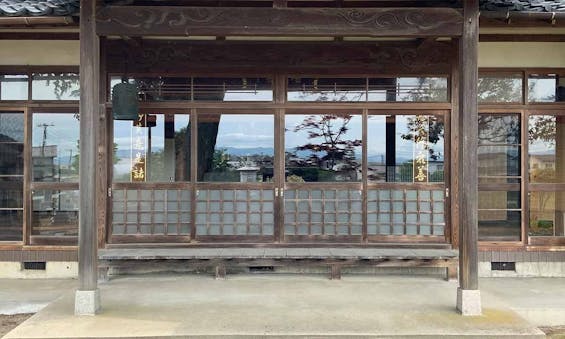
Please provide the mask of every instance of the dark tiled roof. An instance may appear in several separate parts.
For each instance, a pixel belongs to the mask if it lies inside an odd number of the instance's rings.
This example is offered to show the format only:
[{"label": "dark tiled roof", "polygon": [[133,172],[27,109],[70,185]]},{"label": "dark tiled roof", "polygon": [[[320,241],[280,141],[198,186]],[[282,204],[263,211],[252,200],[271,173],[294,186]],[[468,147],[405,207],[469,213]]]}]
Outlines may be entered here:
[{"label": "dark tiled roof", "polygon": [[29,16],[61,16],[78,15],[79,11],[79,6],[80,0],[0,0],[0,16],[22,17]]},{"label": "dark tiled roof", "polygon": [[[61,16],[78,15],[80,0],[0,0],[0,16],[10,16],[14,17],[33,16]],[[510,11],[533,12],[565,12],[565,0],[480,0],[480,8],[484,11]],[[124,1],[107,1],[107,3],[124,3]]]},{"label": "dark tiled roof", "polygon": [[480,0],[480,9],[486,11],[509,11],[532,12],[565,12],[565,0]]}]

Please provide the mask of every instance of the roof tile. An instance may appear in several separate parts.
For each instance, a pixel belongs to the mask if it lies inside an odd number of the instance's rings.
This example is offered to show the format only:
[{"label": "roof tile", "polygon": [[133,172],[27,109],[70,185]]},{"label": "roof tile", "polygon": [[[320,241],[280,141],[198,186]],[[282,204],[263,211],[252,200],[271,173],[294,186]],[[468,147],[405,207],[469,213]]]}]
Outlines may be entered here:
[{"label": "roof tile", "polygon": [[[80,0],[0,0],[0,16],[9,16],[13,17],[30,16],[70,16],[79,14]],[[565,0],[480,0],[480,9],[484,11],[510,11],[533,12],[565,12]]]},{"label": "roof tile", "polygon": [[0,16],[22,17],[27,16],[60,16],[79,15],[80,0],[0,0]]}]

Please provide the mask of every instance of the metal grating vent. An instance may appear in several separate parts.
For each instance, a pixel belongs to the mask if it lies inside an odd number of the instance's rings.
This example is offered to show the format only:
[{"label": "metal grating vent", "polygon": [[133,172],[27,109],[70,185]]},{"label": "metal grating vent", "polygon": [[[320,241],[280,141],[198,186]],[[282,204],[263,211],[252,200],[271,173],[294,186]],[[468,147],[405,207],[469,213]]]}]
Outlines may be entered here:
[{"label": "metal grating vent", "polygon": [[515,266],[515,262],[491,262],[491,270],[494,271],[514,271],[516,270]]},{"label": "metal grating vent", "polygon": [[46,270],[46,262],[24,262],[23,265],[23,269],[26,270]]},{"label": "metal grating vent", "polygon": [[274,272],[274,266],[250,266],[249,268],[249,272],[252,273],[263,273]]}]

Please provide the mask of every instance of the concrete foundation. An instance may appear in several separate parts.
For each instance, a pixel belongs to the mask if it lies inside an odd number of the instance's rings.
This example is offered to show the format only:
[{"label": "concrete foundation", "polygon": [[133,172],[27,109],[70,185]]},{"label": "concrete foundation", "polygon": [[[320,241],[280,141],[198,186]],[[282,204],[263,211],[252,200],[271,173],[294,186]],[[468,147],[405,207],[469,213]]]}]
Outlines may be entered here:
[{"label": "concrete foundation", "polygon": [[101,306],[99,289],[91,291],[87,291],[77,290],[75,294],[75,315],[93,315],[97,314],[100,310]]},{"label": "concrete foundation", "polygon": [[480,290],[466,290],[459,288],[457,290],[457,308],[463,316],[480,316],[482,313],[481,303]]},{"label": "concrete foundation", "polygon": [[8,262],[4,261],[0,263],[0,279],[59,279],[76,278],[78,275],[78,262],[46,262],[45,270],[25,270],[22,262]]},{"label": "concrete foundation", "polygon": [[491,262],[479,262],[479,268],[478,272],[480,277],[496,278],[501,277],[565,277],[565,262],[515,262],[515,270],[509,271],[501,271],[491,270]]}]

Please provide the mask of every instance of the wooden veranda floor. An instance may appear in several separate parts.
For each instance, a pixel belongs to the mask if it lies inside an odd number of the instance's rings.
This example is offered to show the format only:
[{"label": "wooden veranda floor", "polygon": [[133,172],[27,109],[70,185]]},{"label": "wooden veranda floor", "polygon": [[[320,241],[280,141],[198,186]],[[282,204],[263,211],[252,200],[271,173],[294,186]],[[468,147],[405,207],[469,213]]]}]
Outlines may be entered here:
[{"label": "wooden veranda floor", "polygon": [[100,265],[103,271],[115,267],[143,267],[144,263],[150,263],[164,266],[175,262],[183,267],[214,268],[217,277],[223,277],[229,267],[277,267],[284,266],[307,267],[330,267],[331,278],[340,279],[342,267],[446,267],[446,278],[456,278],[458,255],[458,251],[450,249],[443,249],[375,248],[337,248],[333,247],[321,248],[243,248],[233,247],[231,248],[116,248],[100,250],[99,255]]}]

